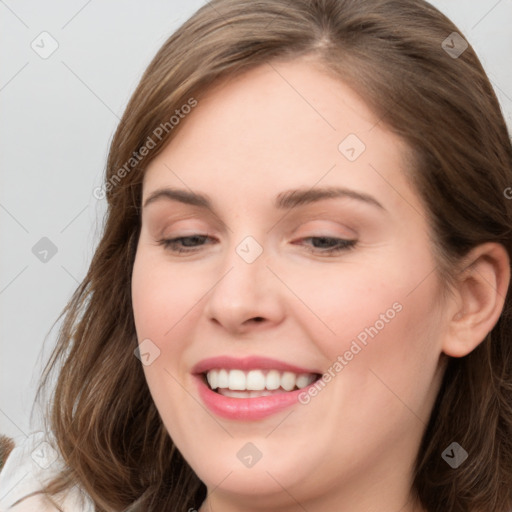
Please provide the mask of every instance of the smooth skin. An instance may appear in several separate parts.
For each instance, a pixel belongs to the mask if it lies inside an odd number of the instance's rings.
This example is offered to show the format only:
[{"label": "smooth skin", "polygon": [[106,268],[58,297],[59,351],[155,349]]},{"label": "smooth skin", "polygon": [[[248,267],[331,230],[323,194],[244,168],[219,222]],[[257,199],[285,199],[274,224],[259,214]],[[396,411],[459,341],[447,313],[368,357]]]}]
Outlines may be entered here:
[{"label": "smooth skin", "polygon": [[[285,63],[272,62],[218,84],[198,100],[198,106],[184,120],[172,142],[148,165],[143,184],[143,203],[158,189],[170,187],[208,195],[214,211],[162,197],[144,207],[132,281],[133,306],[138,340],[150,339],[161,353],[144,371],[149,389],[171,438],[208,489],[208,497],[199,512],[270,511],[277,512],[343,510],[354,512],[423,512],[411,493],[413,463],[440,384],[447,355],[461,358],[478,346],[499,319],[510,277],[508,254],[502,246],[488,243],[475,249],[464,260],[457,287],[444,299],[433,253],[428,220],[419,198],[405,177],[410,170],[405,142],[382,126],[358,94],[306,57]],[[257,422],[218,418],[200,402],[191,368],[202,359],[221,355],[270,357],[322,373],[347,351],[357,335],[374,324],[396,302],[403,307],[307,405],[298,404]],[[329,198],[285,210],[274,208],[275,197],[291,189],[317,189],[333,185],[371,196],[383,207],[352,197]],[[352,162],[337,148],[349,134],[355,134],[367,148]],[[235,250],[250,235],[264,251],[253,263],[247,263]],[[253,467],[247,468],[236,455],[250,441],[263,455]],[[159,240],[205,234],[207,239],[188,239],[176,245],[191,252],[178,254]],[[333,242],[311,237],[357,240],[355,246],[330,254],[326,252]]]}]

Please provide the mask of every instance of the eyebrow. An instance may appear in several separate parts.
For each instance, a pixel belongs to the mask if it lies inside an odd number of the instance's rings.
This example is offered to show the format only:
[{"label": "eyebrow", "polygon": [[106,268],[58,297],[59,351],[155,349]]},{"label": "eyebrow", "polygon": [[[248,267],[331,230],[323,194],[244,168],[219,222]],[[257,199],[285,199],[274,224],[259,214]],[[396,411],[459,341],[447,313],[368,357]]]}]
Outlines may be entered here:
[{"label": "eyebrow", "polygon": [[[386,211],[383,205],[371,195],[342,187],[325,187],[321,188],[288,190],[281,193],[275,199],[274,206],[276,209],[287,210],[300,206],[317,202],[321,200],[337,198],[348,198],[355,199],[380,209]],[[191,205],[200,207],[214,212],[214,208],[211,200],[207,195],[182,189],[170,188],[160,188],[150,194],[144,203],[144,208],[153,203],[159,200],[172,200]]]}]

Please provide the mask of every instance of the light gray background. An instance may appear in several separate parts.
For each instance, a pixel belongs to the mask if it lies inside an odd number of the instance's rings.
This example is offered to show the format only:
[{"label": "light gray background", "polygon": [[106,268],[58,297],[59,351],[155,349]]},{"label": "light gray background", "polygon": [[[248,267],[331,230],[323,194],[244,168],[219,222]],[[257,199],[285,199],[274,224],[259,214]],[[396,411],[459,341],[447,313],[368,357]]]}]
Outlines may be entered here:
[{"label": "light gray background", "polygon": [[[151,0],[147,2],[119,0],[27,1],[0,0],[0,61],[0,104],[1,108],[0,143],[1,166],[0,201],[1,250],[0,257],[0,431],[16,439],[40,428],[38,417],[31,425],[29,417],[40,373],[54,343],[60,323],[54,329],[43,348],[43,342],[53,323],[85,274],[100,235],[105,201],[96,199],[91,192],[101,183],[110,141],[128,100],[149,61],[171,33],[206,1]],[[512,0],[436,0],[431,2],[452,19],[477,52],[495,88],[510,127],[512,118]],[[47,31],[58,44],[57,50],[45,60],[31,48],[32,41],[40,45],[40,33]],[[44,264],[33,254],[32,247],[43,237],[48,237],[57,248],[57,253]]]}]

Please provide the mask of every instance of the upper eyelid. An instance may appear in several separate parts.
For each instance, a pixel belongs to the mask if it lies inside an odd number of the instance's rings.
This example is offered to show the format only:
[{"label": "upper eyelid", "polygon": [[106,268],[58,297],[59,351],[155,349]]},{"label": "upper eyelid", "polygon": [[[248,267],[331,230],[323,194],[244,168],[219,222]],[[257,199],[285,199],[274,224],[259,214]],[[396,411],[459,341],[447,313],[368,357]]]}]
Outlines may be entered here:
[{"label": "upper eyelid", "polygon": [[[337,233],[327,232],[327,230],[314,230],[312,233],[309,229],[308,232],[301,234],[298,233],[293,236],[293,240],[298,239],[298,240],[316,238],[322,238],[346,240],[354,240],[359,238],[357,234],[352,235],[348,233]],[[208,239],[214,240],[218,238],[218,235],[209,230],[204,231],[199,229],[200,230],[192,230],[186,233],[179,231],[175,233],[169,233],[167,234],[163,233],[157,237],[160,240],[164,239],[169,240],[198,237],[205,237]]]},{"label": "upper eyelid", "polygon": [[[198,207],[194,205],[188,205],[192,209],[192,213],[188,213],[183,217],[181,213],[178,218],[168,221],[173,224],[178,222],[191,221],[211,222],[213,218],[214,223],[221,226],[227,231],[232,232],[228,225],[217,215],[211,210]],[[173,215],[173,213],[170,214],[167,208],[161,213],[146,212],[147,208],[143,208],[141,218],[143,226],[145,224],[151,226],[154,224],[166,223],[166,225],[162,229],[167,227],[167,219]],[[183,204],[182,204],[182,206],[188,206]]]},{"label": "upper eyelid", "polygon": [[[345,201],[337,201],[332,204],[333,212],[325,211],[324,201],[329,201],[335,198],[324,198],[316,201],[287,208],[287,210],[284,215],[278,209],[277,214],[277,223],[286,222],[290,222],[299,219],[306,218],[311,221],[318,220],[328,220],[317,217],[320,215],[327,215],[331,216],[339,215],[339,208],[349,208],[349,215],[352,216],[354,211],[351,209],[355,207],[357,212],[359,212],[359,206],[371,204],[371,201],[362,201],[352,200],[348,195]],[[176,204],[189,209],[193,212],[184,219],[201,217],[213,219],[227,231],[233,232],[230,228],[214,210],[201,205],[191,204],[171,199],[166,201],[167,205],[166,210],[169,205]],[[308,210],[321,208],[321,214],[317,211],[312,213]],[[142,213],[142,220],[147,216],[144,214],[147,208],[143,208]],[[364,215],[368,215],[372,211],[365,208]],[[154,203],[166,203],[162,200],[158,200]],[[379,207],[379,211],[386,211],[383,207]],[[361,214],[357,213],[358,217]],[[342,213],[341,215],[347,215]]]},{"label": "upper eyelid", "polygon": [[[284,229],[290,229],[290,225],[295,224],[300,224],[301,228],[305,224],[315,222],[322,223],[320,222],[328,223],[342,227],[351,231],[355,231],[347,225],[335,220],[335,216],[325,212],[321,214],[329,217],[321,217],[317,214],[312,216],[310,215],[306,216],[302,214],[296,219],[287,218],[277,223],[271,223],[271,228],[280,224],[286,228]],[[189,221],[197,221],[204,222],[197,217],[196,215],[184,218],[173,219],[168,223],[173,226],[178,223]],[[208,228],[188,227],[178,229],[189,229],[194,232],[199,231],[205,231],[209,232],[218,230],[217,226],[212,229]],[[154,224],[160,224],[160,219],[156,219],[147,221],[149,225]],[[167,219],[161,222],[165,224],[162,229],[168,228]],[[310,228],[313,229],[327,229],[323,227],[315,227]],[[226,226],[223,222],[222,226]],[[233,232],[230,228],[229,232]]]}]

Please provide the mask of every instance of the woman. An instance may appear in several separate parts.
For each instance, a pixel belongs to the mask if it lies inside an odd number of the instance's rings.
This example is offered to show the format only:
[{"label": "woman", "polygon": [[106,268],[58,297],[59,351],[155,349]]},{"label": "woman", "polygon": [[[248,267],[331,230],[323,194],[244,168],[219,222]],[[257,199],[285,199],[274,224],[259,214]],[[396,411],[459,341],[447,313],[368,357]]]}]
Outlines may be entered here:
[{"label": "woman", "polygon": [[[131,99],[111,145],[105,186],[94,193],[109,200],[105,230],[87,275],[65,311],[65,322],[42,384],[57,370],[58,380],[48,413],[48,428],[62,464],[44,490],[62,508],[84,496],[83,510],[318,511],[509,511],[512,507],[512,367],[510,273],[512,204],[506,193],[512,183],[512,146],[498,101],[475,53],[450,21],[426,2],[415,0],[273,0],[253,1],[216,0],[205,5],[167,41],[150,64]],[[43,499],[37,493],[20,497],[13,510],[26,510]],[[13,455],[22,461],[29,448],[12,452],[1,476],[7,475]]]}]

